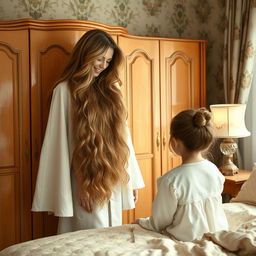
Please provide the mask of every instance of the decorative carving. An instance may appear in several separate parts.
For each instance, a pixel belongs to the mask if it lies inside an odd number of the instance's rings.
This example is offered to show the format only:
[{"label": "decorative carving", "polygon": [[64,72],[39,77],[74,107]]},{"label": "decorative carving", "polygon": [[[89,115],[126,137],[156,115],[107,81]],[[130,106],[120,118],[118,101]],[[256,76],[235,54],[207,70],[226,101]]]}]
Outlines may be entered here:
[{"label": "decorative carving", "polygon": [[[192,59],[183,52],[181,51],[176,51],[170,56],[165,59],[165,68],[167,77],[166,78],[167,83],[171,83],[172,79],[174,76],[172,71],[172,67],[174,66],[177,61],[181,59],[186,65],[188,69],[187,76],[188,81],[188,85],[187,87],[189,98],[188,96],[189,101],[188,103],[188,107],[192,107],[193,103],[194,105],[193,99],[194,101],[192,94],[193,96],[193,87],[192,80],[193,82],[192,73],[193,75],[192,68]],[[172,95],[172,92],[170,91],[172,86],[167,86],[167,95]]]}]

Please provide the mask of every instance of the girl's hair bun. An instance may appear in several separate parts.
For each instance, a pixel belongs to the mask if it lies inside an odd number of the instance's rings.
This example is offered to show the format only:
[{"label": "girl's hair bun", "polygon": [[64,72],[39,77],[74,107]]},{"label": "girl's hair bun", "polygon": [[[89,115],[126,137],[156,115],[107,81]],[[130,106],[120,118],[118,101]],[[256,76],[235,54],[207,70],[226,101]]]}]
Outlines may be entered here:
[{"label": "girl's hair bun", "polygon": [[209,122],[211,118],[211,114],[208,110],[204,108],[200,108],[200,109],[196,111],[193,117],[193,124],[198,127],[202,127],[207,126],[207,125]]},{"label": "girl's hair bun", "polygon": [[182,111],[175,116],[172,120],[170,128],[170,133],[171,137],[181,140],[188,151],[192,152],[193,151],[202,151],[207,149],[211,144],[213,140],[213,128],[211,120],[211,114],[206,108],[196,109],[198,110],[190,109]]}]

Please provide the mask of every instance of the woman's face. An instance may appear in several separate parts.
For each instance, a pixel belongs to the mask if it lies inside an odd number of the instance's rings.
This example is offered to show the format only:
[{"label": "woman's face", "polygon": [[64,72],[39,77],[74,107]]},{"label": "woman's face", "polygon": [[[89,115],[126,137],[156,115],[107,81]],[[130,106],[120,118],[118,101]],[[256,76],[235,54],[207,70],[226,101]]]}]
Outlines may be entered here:
[{"label": "woman's face", "polygon": [[98,56],[98,57],[93,63],[93,67],[94,77],[100,76],[99,75],[100,73],[108,67],[110,62],[112,59],[114,51],[112,48],[108,48],[102,55]]}]

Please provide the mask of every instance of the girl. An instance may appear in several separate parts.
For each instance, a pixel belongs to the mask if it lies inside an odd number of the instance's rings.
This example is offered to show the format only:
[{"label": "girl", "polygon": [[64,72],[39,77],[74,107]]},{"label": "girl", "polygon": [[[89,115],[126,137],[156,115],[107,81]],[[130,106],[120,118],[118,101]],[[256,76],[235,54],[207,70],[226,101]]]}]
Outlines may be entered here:
[{"label": "girl", "polygon": [[136,160],[126,121],[127,114],[123,103],[119,86],[120,82],[118,72],[123,56],[121,51],[109,34],[100,30],[91,30],[84,34],[76,45],[61,78],[54,89],[46,132],[41,154],[38,174],[32,209],[34,211],[48,211],[59,217],[58,233],[68,232],[83,229],[107,227],[122,224],[122,210],[134,208],[138,196],[137,189],[145,186]]},{"label": "girl", "polygon": [[173,151],[182,158],[182,164],[167,173],[158,179],[158,192],[152,208],[152,216],[148,218],[142,218],[135,221],[145,228],[166,233],[181,241],[190,241],[196,238],[200,238],[205,232],[212,232],[228,228],[226,217],[222,207],[222,199],[221,194],[223,190],[224,178],[216,166],[211,162],[203,158],[202,153],[209,147],[213,140],[213,137],[210,112],[205,109],[187,110],[181,112],[172,119],[170,130],[170,139],[169,144]]}]

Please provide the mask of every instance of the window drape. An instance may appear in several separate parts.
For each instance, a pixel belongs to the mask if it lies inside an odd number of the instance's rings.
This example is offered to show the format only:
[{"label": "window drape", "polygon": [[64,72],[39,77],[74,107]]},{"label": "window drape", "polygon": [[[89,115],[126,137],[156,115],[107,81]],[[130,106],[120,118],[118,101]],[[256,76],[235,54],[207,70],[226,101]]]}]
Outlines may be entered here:
[{"label": "window drape", "polygon": [[[251,89],[255,71],[256,57],[256,0],[226,0],[226,24],[224,34],[224,45],[223,68],[225,103],[229,104],[238,103],[246,104],[248,101],[249,95],[252,94]],[[248,125],[248,121],[256,118],[256,116],[252,116],[253,104],[251,99],[247,106],[251,107],[247,111],[247,117],[246,122],[247,128],[253,133],[250,137],[243,139],[239,139],[239,148],[234,157],[234,162],[241,168],[245,169],[245,165],[250,171],[251,169],[253,159],[251,154],[255,154],[255,150],[256,140],[252,130],[253,128],[252,123]]]},{"label": "window drape", "polygon": [[226,0],[226,25],[224,33],[224,50],[223,71],[224,81],[225,103],[231,104],[234,103],[247,103],[251,85],[252,84],[254,60],[256,51],[256,0]]},{"label": "window drape", "polygon": [[254,76],[247,105],[246,114],[245,118],[248,130],[251,132],[251,136],[241,139],[240,140],[241,156],[242,154],[243,163],[242,165],[244,169],[248,170],[252,170],[253,164],[256,160],[256,99],[255,101],[256,93],[256,60],[255,58],[254,72]]}]

